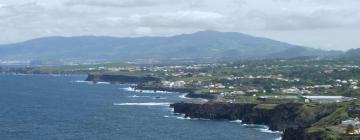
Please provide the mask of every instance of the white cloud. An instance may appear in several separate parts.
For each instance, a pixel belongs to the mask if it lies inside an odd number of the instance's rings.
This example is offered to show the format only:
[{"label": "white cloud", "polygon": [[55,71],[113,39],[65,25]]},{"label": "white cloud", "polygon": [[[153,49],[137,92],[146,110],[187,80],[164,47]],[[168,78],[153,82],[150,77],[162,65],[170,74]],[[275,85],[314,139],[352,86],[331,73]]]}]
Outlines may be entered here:
[{"label": "white cloud", "polygon": [[77,6],[81,5],[90,6],[107,7],[135,7],[150,6],[155,5],[158,3],[152,0],[115,0],[100,0],[102,1],[96,0],[73,0],[71,1],[65,2],[64,4],[68,6]]},{"label": "white cloud", "polygon": [[152,29],[148,27],[139,27],[135,29],[135,32],[140,35],[144,35],[148,36],[152,34]]},{"label": "white cloud", "polygon": [[218,13],[213,12],[199,11],[193,11],[187,10],[187,11],[165,12],[161,13],[139,14],[132,15],[129,17],[129,21],[130,21],[134,24],[141,26],[148,26],[160,28],[160,27],[179,28],[207,28],[214,27],[218,26],[219,21],[223,20],[224,16]]},{"label": "white cloud", "polygon": [[[360,47],[360,40],[348,39],[354,36],[360,36],[360,33],[352,32],[351,36],[345,34],[350,30],[360,30],[360,0],[354,0],[256,0],[224,0],[220,1],[208,0],[93,0],[58,0],[54,1],[46,0],[1,0],[0,5],[0,43],[16,42],[43,36],[58,35],[64,35],[68,36],[79,35],[106,35],[117,36],[162,35],[171,35],[191,32],[208,29],[212,30],[245,32],[257,35],[262,35],[284,41],[323,48],[336,48],[338,45],[340,49],[347,48]],[[336,29],[336,34],[342,34],[342,36],[336,36],[336,42],[332,40],[325,42],[322,41],[327,38],[332,38],[328,31]],[[295,33],[302,32],[301,40],[298,36],[288,36]],[[346,46],[339,46],[340,43],[346,44]],[[313,38],[319,38],[317,43]],[[320,40],[319,36],[325,38]],[[309,30],[313,32],[306,32]]]},{"label": "white cloud", "polygon": [[292,10],[283,10],[283,12],[276,14],[267,13],[263,11],[255,10],[257,11],[250,11],[246,17],[248,19],[253,20],[262,24],[258,27],[271,30],[288,30],[311,29],[334,28],[344,27],[348,27],[357,26],[360,22],[360,16],[358,11],[348,10],[324,9],[318,9],[314,11],[300,12]]}]

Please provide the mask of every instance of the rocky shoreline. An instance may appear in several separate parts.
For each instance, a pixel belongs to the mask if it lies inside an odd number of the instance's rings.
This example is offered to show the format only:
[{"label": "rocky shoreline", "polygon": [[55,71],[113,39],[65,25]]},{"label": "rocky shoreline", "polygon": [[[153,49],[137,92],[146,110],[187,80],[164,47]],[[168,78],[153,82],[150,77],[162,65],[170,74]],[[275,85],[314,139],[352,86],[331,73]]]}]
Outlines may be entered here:
[{"label": "rocky shoreline", "polygon": [[[195,103],[181,102],[172,104],[170,105],[174,108],[174,113],[184,114],[185,117],[196,118],[210,119],[217,120],[242,120],[242,123],[249,124],[268,125],[270,130],[275,131],[279,131],[283,132],[282,140],[286,140],[319,139],[320,134],[309,134],[305,130],[318,121],[323,117],[330,114],[336,110],[336,105],[326,105],[319,107],[311,112],[303,110],[303,104],[297,103],[291,103],[281,104],[271,109],[266,108],[262,108],[257,104],[226,103],[215,102],[201,103]],[[312,114],[314,115],[307,115]]]},{"label": "rocky shoreline", "polygon": [[170,92],[187,93],[185,97],[194,98],[209,99],[210,102],[184,102],[174,103],[169,106],[174,109],[174,113],[183,114],[187,117],[194,118],[216,120],[242,120],[242,123],[249,124],[265,125],[269,127],[269,130],[282,132],[282,140],[301,140],[305,139],[312,140],[318,140],[323,138],[325,134],[319,133],[308,133],[307,129],[324,117],[334,112],[337,107],[335,104],[328,104],[318,105],[308,110],[303,103],[288,103],[280,104],[272,108],[268,108],[262,104],[254,103],[239,103],[219,102],[211,101],[217,98],[217,95],[207,94],[201,94],[193,93],[194,89],[184,88],[170,88],[147,86],[142,85],[142,83],[150,81],[159,82],[160,79],[155,77],[140,77],[134,76],[112,75],[97,75],[89,74],[86,81],[99,82],[104,82],[126,84],[136,84],[131,87],[135,90],[144,90],[163,91]]},{"label": "rocky shoreline", "polygon": [[117,75],[105,74],[88,74],[88,75],[85,81],[91,81],[96,83],[97,82],[107,82],[115,84],[115,83],[124,84],[139,84],[152,81],[156,82],[160,82],[161,79],[156,77],[148,76],[141,76],[143,77],[137,76]]},{"label": "rocky shoreline", "polygon": [[135,90],[151,90],[156,92],[157,91],[173,92],[182,93],[187,93],[185,97],[190,98],[197,98],[208,99],[212,100],[217,98],[217,94],[197,94],[193,92],[197,89],[185,88],[169,88],[158,86],[150,86],[144,85],[141,83],[150,82],[160,82],[161,79],[156,77],[146,76],[142,77],[136,76],[116,75],[93,74],[88,74],[88,75],[85,81],[90,81],[95,83],[102,82],[108,82],[114,84],[136,84],[131,87]]}]

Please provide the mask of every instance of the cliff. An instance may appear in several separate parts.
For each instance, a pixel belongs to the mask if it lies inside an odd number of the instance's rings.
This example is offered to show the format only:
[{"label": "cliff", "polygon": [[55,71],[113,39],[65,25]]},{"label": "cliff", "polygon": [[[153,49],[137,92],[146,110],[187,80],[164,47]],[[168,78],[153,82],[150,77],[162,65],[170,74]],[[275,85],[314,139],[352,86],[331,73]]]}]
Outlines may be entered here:
[{"label": "cliff", "polygon": [[208,99],[213,100],[217,99],[219,94],[204,93],[200,93],[200,94],[192,92],[187,92],[188,94],[187,93],[186,97],[191,98],[195,98]]},{"label": "cliff", "polygon": [[160,82],[161,79],[156,77],[146,76],[137,76],[119,75],[114,75],[108,74],[110,75],[104,74],[88,74],[86,81],[98,82],[102,82],[119,83],[124,84],[126,83],[137,84],[149,82]]},{"label": "cliff", "polygon": [[256,104],[234,103],[209,102],[203,104],[197,103],[190,103],[182,102],[170,105],[174,108],[174,112],[177,113],[185,114],[186,117],[196,118],[217,119],[236,120],[238,119],[247,124],[256,124],[265,125],[269,126],[269,129],[275,131],[284,131],[283,139],[305,139],[305,136],[312,139],[318,135],[308,135],[305,130],[318,121],[322,118],[332,113],[336,110],[336,104],[318,105],[310,105],[298,103],[289,103],[276,105]]},{"label": "cliff", "polygon": [[194,89],[190,88],[174,88],[164,87],[160,84],[145,85],[145,84],[140,83],[134,88],[141,90],[147,90],[162,91],[172,92],[185,93],[191,93],[195,90]]},{"label": "cliff", "polygon": [[[215,99],[217,99],[218,95],[219,94],[210,94],[212,93],[203,94],[195,93],[196,89],[190,88],[174,88],[164,87],[160,84],[161,80],[160,78],[148,76],[134,76],[122,75],[92,74],[88,74],[86,81],[99,82],[122,83],[120,84],[138,84],[133,88],[140,90],[146,90],[163,91],[172,92],[187,93],[186,97],[191,98]],[[148,86],[147,82],[154,82]]]}]

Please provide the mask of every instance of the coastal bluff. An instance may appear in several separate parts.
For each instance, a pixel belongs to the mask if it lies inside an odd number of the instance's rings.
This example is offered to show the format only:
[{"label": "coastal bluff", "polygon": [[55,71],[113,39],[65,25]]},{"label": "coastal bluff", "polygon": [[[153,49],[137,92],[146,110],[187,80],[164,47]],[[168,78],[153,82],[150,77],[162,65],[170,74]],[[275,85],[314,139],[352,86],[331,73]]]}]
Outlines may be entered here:
[{"label": "coastal bluff", "polygon": [[312,107],[299,103],[292,103],[280,104],[274,107],[266,107],[266,105],[259,104],[241,103],[225,103],[217,102],[199,103],[182,102],[176,103],[170,105],[174,108],[174,113],[178,113],[186,115],[184,117],[197,118],[211,119],[220,120],[242,120],[242,123],[249,124],[254,124],[265,125],[269,126],[269,129],[273,131],[282,131],[283,135],[282,140],[300,140],[307,139],[312,140],[316,140],[323,134],[317,134],[309,133],[305,130],[310,127],[317,122],[322,118],[332,113],[336,110],[336,105],[332,104],[326,105],[321,105]]},{"label": "coastal bluff", "polygon": [[88,75],[85,81],[100,82],[118,83],[123,84],[136,84],[150,82],[160,82],[161,78],[149,76],[137,76],[121,75],[103,74],[88,74]]}]

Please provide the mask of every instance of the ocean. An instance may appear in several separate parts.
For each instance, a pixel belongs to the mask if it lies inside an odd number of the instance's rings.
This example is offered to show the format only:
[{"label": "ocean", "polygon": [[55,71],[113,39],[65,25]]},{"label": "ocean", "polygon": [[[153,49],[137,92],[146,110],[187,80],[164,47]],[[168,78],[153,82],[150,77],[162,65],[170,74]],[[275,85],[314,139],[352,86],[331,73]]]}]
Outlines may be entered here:
[{"label": "ocean", "polygon": [[180,114],[174,114],[168,104],[185,100],[182,93],[173,93],[135,92],[130,89],[128,85],[115,85],[106,83],[94,84],[82,81],[87,77],[83,75],[28,75],[0,74],[0,139],[3,140],[220,140],[272,140],[279,139],[281,135],[280,133],[269,131],[266,126],[250,125],[242,124],[238,121],[216,120],[218,121],[185,118]]}]

